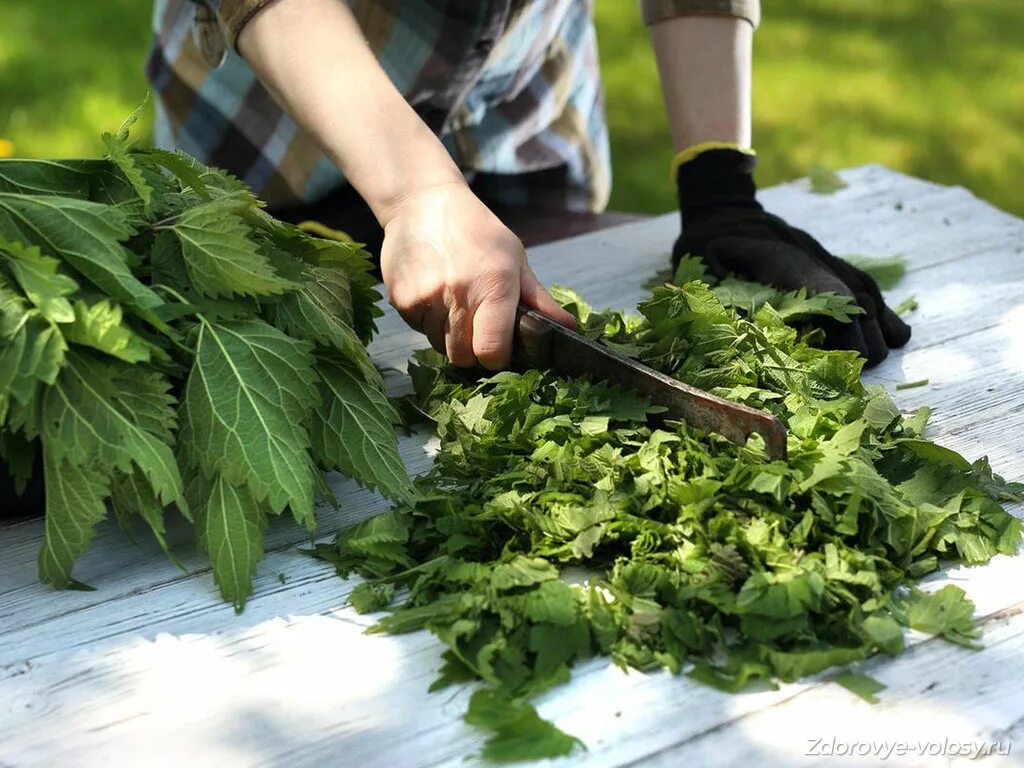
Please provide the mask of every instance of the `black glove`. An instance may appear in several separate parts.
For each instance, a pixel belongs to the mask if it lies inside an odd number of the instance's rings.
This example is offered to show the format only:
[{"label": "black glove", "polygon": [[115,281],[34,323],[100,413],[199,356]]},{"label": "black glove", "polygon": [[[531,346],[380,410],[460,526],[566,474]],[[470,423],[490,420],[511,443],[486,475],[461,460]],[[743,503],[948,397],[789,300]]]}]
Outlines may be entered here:
[{"label": "black glove", "polygon": [[831,348],[856,350],[867,358],[868,367],[884,360],[890,348],[903,347],[910,338],[911,330],[884,302],[877,283],[863,271],[827,252],[812,236],[765,212],[756,200],[753,176],[757,157],[732,149],[711,149],[680,165],[676,176],[683,231],[672,249],[673,269],[687,253],[701,258],[713,275],[720,279],[729,274],[791,291],[805,286],[809,293],[831,292],[852,297],[866,311],[847,324],[826,318],[818,324],[826,333],[826,345]]}]

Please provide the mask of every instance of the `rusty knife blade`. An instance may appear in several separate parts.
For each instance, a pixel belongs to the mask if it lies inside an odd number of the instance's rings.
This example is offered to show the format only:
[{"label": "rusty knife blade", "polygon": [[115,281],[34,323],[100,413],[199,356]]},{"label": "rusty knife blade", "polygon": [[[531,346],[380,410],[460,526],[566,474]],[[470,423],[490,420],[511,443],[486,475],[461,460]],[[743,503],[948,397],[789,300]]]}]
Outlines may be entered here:
[{"label": "rusty knife blade", "polygon": [[588,374],[592,377],[634,391],[650,400],[653,404],[666,407],[666,417],[681,420],[695,427],[722,435],[736,444],[743,445],[751,434],[756,433],[763,438],[768,456],[773,459],[785,459],[787,454],[787,439],[785,426],[769,413],[727,400],[700,389],[685,384],[574,332],[521,304],[518,309],[514,344],[516,359],[528,367],[554,370],[572,377]]}]

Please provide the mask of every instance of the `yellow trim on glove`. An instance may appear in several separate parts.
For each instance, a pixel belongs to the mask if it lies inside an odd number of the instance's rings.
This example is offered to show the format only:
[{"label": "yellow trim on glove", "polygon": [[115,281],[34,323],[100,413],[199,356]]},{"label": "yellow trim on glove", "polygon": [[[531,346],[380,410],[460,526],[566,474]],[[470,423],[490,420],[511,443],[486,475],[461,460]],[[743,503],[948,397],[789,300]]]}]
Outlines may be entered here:
[{"label": "yellow trim on glove", "polygon": [[341,230],[333,229],[317,221],[307,220],[296,225],[296,227],[306,233],[325,239],[349,243],[354,242],[352,237],[347,233]]},{"label": "yellow trim on glove", "polygon": [[707,151],[723,149],[734,150],[752,156],[756,156],[756,152],[752,149],[735,143],[720,141],[707,141],[689,147],[681,151],[673,158],[670,169],[670,182],[675,183],[679,167]]}]

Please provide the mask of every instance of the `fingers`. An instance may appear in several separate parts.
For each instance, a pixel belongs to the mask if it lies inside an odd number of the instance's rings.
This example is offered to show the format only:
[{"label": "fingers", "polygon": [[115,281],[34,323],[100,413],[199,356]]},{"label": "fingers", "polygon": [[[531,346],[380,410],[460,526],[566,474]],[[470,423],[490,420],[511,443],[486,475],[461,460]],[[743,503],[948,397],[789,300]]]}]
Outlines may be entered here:
[{"label": "fingers", "polygon": [[911,327],[906,323],[892,310],[888,306],[884,306],[879,321],[884,338],[889,347],[894,348],[901,348],[908,342],[911,336]]},{"label": "fingers", "polygon": [[813,250],[820,260],[831,270],[853,291],[858,302],[866,310],[866,315],[855,321],[861,328],[866,347],[867,367],[875,366],[887,357],[889,349],[903,347],[910,339],[912,329],[887,306],[877,282],[863,270],[829,253],[815,240],[802,231],[796,231],[804,237],[801,241],[804,246]]},{"label": "fingers", "polygon": [[508,367],[511,360],[516,309],[518,302],[518,287],[510,283],[503,292],[490,295],[477,306],[472,323],[472,352],[481,365],[490,370],[501,370]]},{"label": "fingers", "polygon": [[568,328],[575,329],[576,325],[575,317],[561,306],[550,294],[538,280],[528,264],[522,270],[520,285],[520,299],[523,303]]},{"label": "fingers", "polygon": [[425,304],[419,325],[419,330],[426,335],[433,349],[445,355],[447,351],[446,340],[447,316],[446,309],[441,302]]},{"label": "fingers", "polygon": [[457,304],[449,307],[444,333],[445,341],[445,351],[450,362],[457,367],[471,367],[477,364],[477,358],[473,350],[472,336],[473,332],[473,317],[474,313],[470,307]]},{"label": "fingers", "polygon": [[842,322],[829,318],[820,321],[820,326],[825,332],[826,337],[824,347],[830,349],[846,349],[855,351],[866,358],[869,356],[869,347],[860,322],[857,318],[851,322]]}]

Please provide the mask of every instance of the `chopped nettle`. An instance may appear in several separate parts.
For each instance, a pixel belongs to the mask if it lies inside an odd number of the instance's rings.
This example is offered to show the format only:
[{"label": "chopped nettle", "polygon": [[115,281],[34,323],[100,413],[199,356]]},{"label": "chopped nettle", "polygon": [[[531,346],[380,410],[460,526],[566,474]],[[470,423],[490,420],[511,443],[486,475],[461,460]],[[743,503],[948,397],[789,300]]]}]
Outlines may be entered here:
[{"label": "chopped nettle", "polygon": [[[486,684],[472,698],[466,720],[491,732],[482,755],[500,761],[568,754],[579,742],[539,719],[528,698],[568,679],[575,661],[604,654],[624,668],[669,669],[727,691],[799,678],[879,653],[899,654],[907,626],[974,648],[973,604],[956,585],[929,594],[911,586],[945,562],[984,563],[997,553],[1015,553],[1021,525],[1000,503],[1019,499],[1022,487],[995,476],[984,459],[974,463],[922,437],[928,410],[904,416],[884,388],[860,383],[863,359],[853,352],[818,349],[823,334],[799,322],[816,315],[846,321],[857,308],[845,297],[786,294],[731,278],[711,287],[695,259],[683,259],[676,285],[662,285],[639,307],[640,317],[595,311],[569,289],[556,289],[558,299],[577,316],[583,333],[694,386],[775,414],[789,429],[788,461],[768,461],[758,437],[742,447],[674,421],[651,427],[647,417],[659,411],[642,398],[586,379],[573,380],[534,370],[470,380],[432,352],[418,353],[410,366],[420,410],[431,418],[441,442],[434,469],[417,481],[419,496],[350,529],[315,552],[345,574],[355,570],[367,579],[353,590],[351,602],[358,611],[388,610],[371,631],[399,633],[428,628],[448,648],[434,689],[470,680]],[[847,675],[841,682],[867,699],[880,687],[862,675]]]}]

